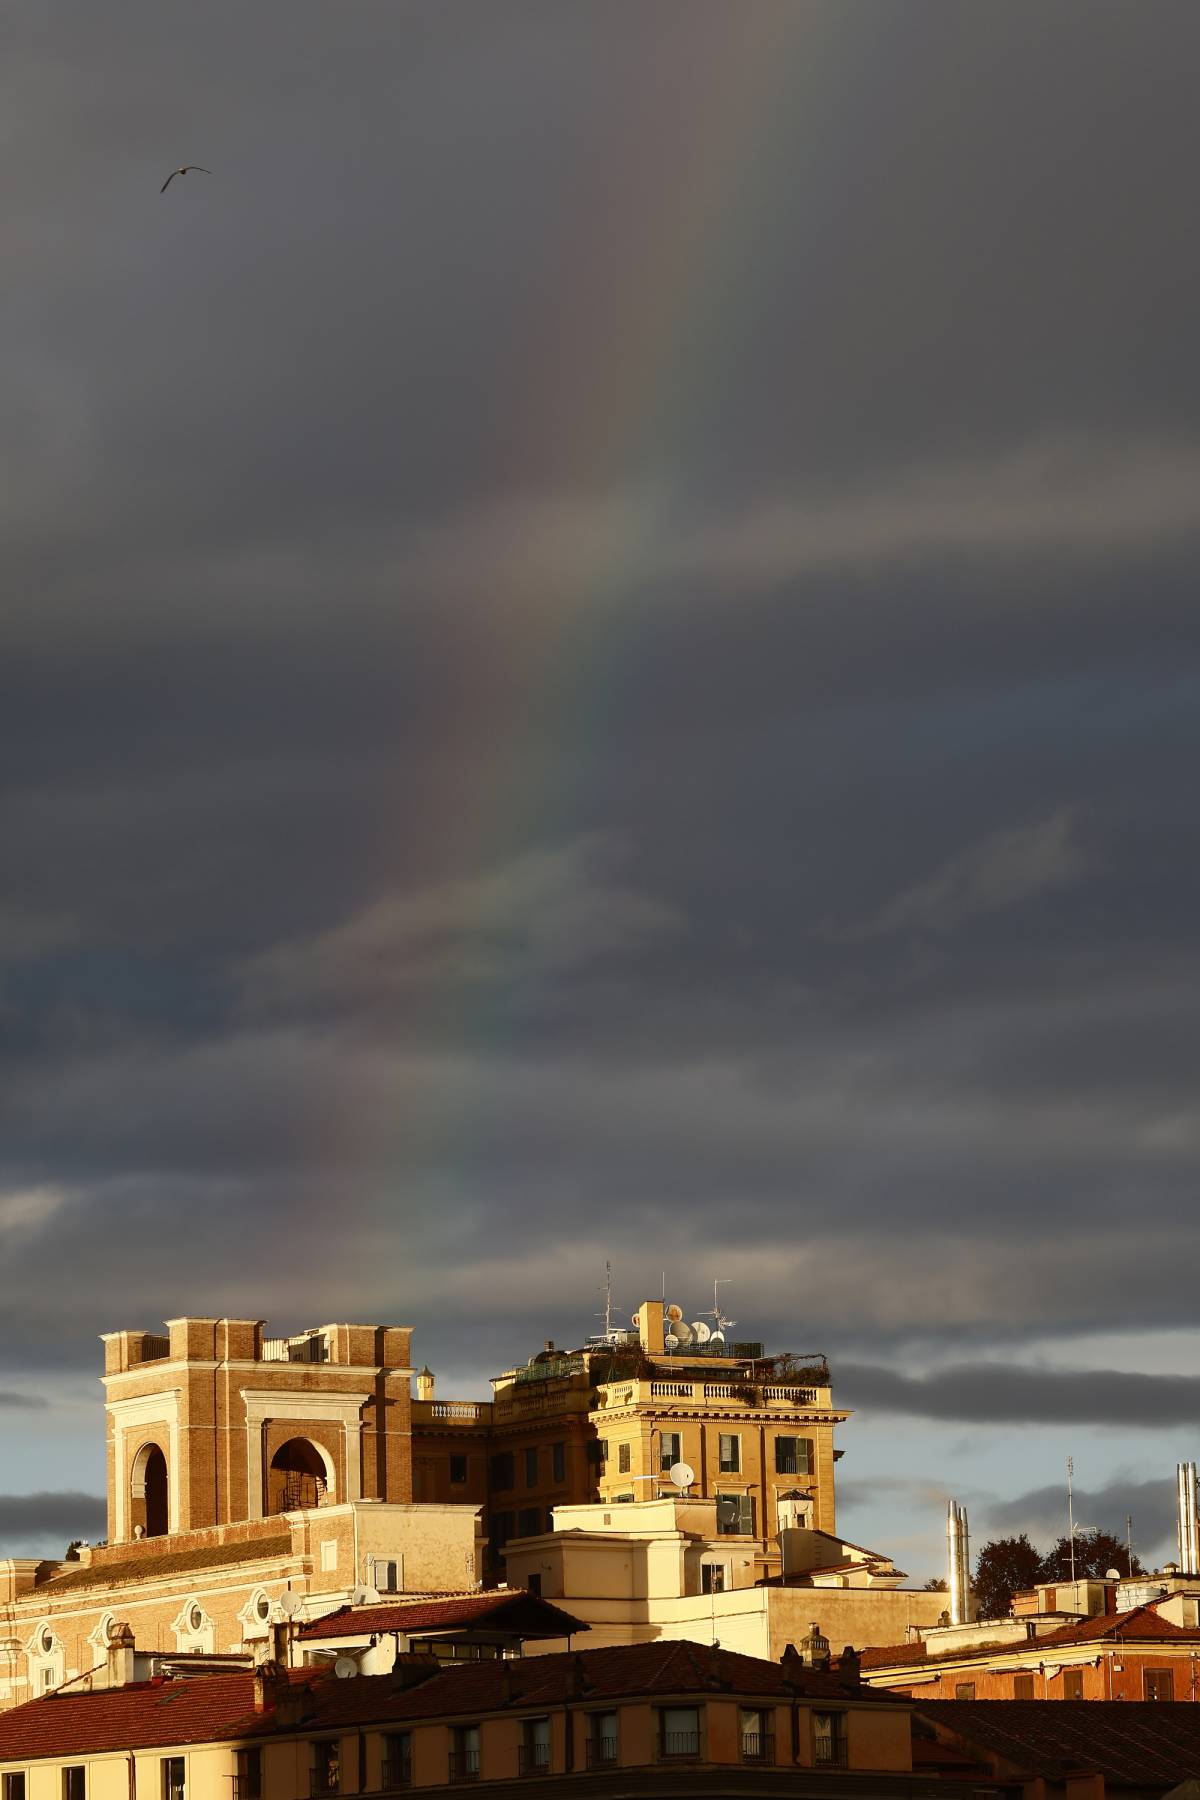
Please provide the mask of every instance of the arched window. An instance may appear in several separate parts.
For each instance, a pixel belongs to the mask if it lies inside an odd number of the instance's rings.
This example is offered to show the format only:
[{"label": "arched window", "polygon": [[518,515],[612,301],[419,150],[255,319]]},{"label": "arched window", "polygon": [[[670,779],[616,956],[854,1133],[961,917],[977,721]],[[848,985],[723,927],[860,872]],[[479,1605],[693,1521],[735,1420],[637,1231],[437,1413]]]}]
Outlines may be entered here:
[{"label": "arched window", "polygon": [[132,1535],[159,1536],[169,1533],[168,1469],[165,1456],[157,1444],[147,1443],[137,1452],[131,1469],[130,1520]]},{"label": "arched window", "polygon": [[271,1460],[268,1493],[268,1512],[273,1513],[315,1507],[325,1504],[329,1498],[333,1473],[330,1459],[312,1441],[297,1437],[287,1441],[277,1450]]}]

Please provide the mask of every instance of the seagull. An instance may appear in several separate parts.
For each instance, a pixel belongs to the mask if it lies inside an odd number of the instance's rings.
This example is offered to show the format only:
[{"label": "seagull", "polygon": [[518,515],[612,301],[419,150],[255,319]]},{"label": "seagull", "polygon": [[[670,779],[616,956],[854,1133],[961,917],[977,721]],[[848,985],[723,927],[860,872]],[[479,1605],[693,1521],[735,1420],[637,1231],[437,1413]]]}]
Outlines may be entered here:
[{"label": "seagull", "polygon": [[163,184],[160,193],[165,192],[171,181],[178,175],[182,176],[193,170],[210,174],[213,172],[200,165],[185,165],[172,171]]}]

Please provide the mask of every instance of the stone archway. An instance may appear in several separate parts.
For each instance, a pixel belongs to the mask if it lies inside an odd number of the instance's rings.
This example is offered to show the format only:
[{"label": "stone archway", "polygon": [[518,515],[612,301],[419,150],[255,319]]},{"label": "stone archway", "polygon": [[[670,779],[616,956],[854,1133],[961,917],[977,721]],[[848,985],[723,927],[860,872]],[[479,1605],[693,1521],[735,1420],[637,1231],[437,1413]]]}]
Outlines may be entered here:
[{"label": "stone archway", "polygon": [[294,1437],[281,1444],[272,1457],[268,1477],[268,1510],[271,1514],[325,1505],[332,1498],[333,1468],[327,1453],[309,1439]]},{"label": "stone archway", "polygon": [[133,1536],[144,1535],[150,1537],[167,1535],[169,1528],[169,1478],[166,1458],[159,1444],[151,1442],[142,1445],[133,1461],[130,1480],[130,1531]]}]

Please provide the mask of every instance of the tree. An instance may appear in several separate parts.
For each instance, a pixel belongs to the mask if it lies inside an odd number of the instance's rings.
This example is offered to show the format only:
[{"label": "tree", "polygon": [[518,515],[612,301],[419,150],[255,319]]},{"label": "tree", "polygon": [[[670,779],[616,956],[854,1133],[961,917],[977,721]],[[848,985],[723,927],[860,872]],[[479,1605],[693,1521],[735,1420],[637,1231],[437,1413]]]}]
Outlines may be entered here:
[{"label": "tree", "polygon": [[922,1591],[948,1592],[948,1585],[946,1580],[940,1577],[929,1577],[922,1585]]},{"label": "tree", "polygon": [[1040,1576],[1043,1558],[1026,1534],[984,1542],[977,1557],[973,1584],[979,1616],[987,1620],[1008,1617],[1015,1592],[1032,1587]]},{"label": "tree", "polygon": [[[1076,1530],[1074,1566],[1077,1579],[1102,1577],[1110,1568],[1116,1568],[1123,1574],[1143,1575],[1146,1571],[1135,1554],[1130,1565],[1126,1545],[1114,1534],[1098,1529],[1084,1531]],[[1068,1582],[1071,1578],[1071,1551],[1069,1538],[1064,1533],[1042,1560],[1037,1579],[1045,1583]]]}]

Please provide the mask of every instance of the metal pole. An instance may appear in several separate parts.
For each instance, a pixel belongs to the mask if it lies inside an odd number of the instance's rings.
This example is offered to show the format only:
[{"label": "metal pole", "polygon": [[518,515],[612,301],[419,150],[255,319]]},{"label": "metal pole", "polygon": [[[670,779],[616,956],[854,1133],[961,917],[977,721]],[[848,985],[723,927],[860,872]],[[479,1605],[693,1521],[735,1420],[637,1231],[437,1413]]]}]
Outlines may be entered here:
[{"label": "metal pole", "polygon": [[1073,1456],[1067,1456],[1068,1517],[1068,1530],[1070,1565],[1070,1577],[1073,1587],[1076,1580],[1075,1542],[1075,1532],[1073,1514]]}]

